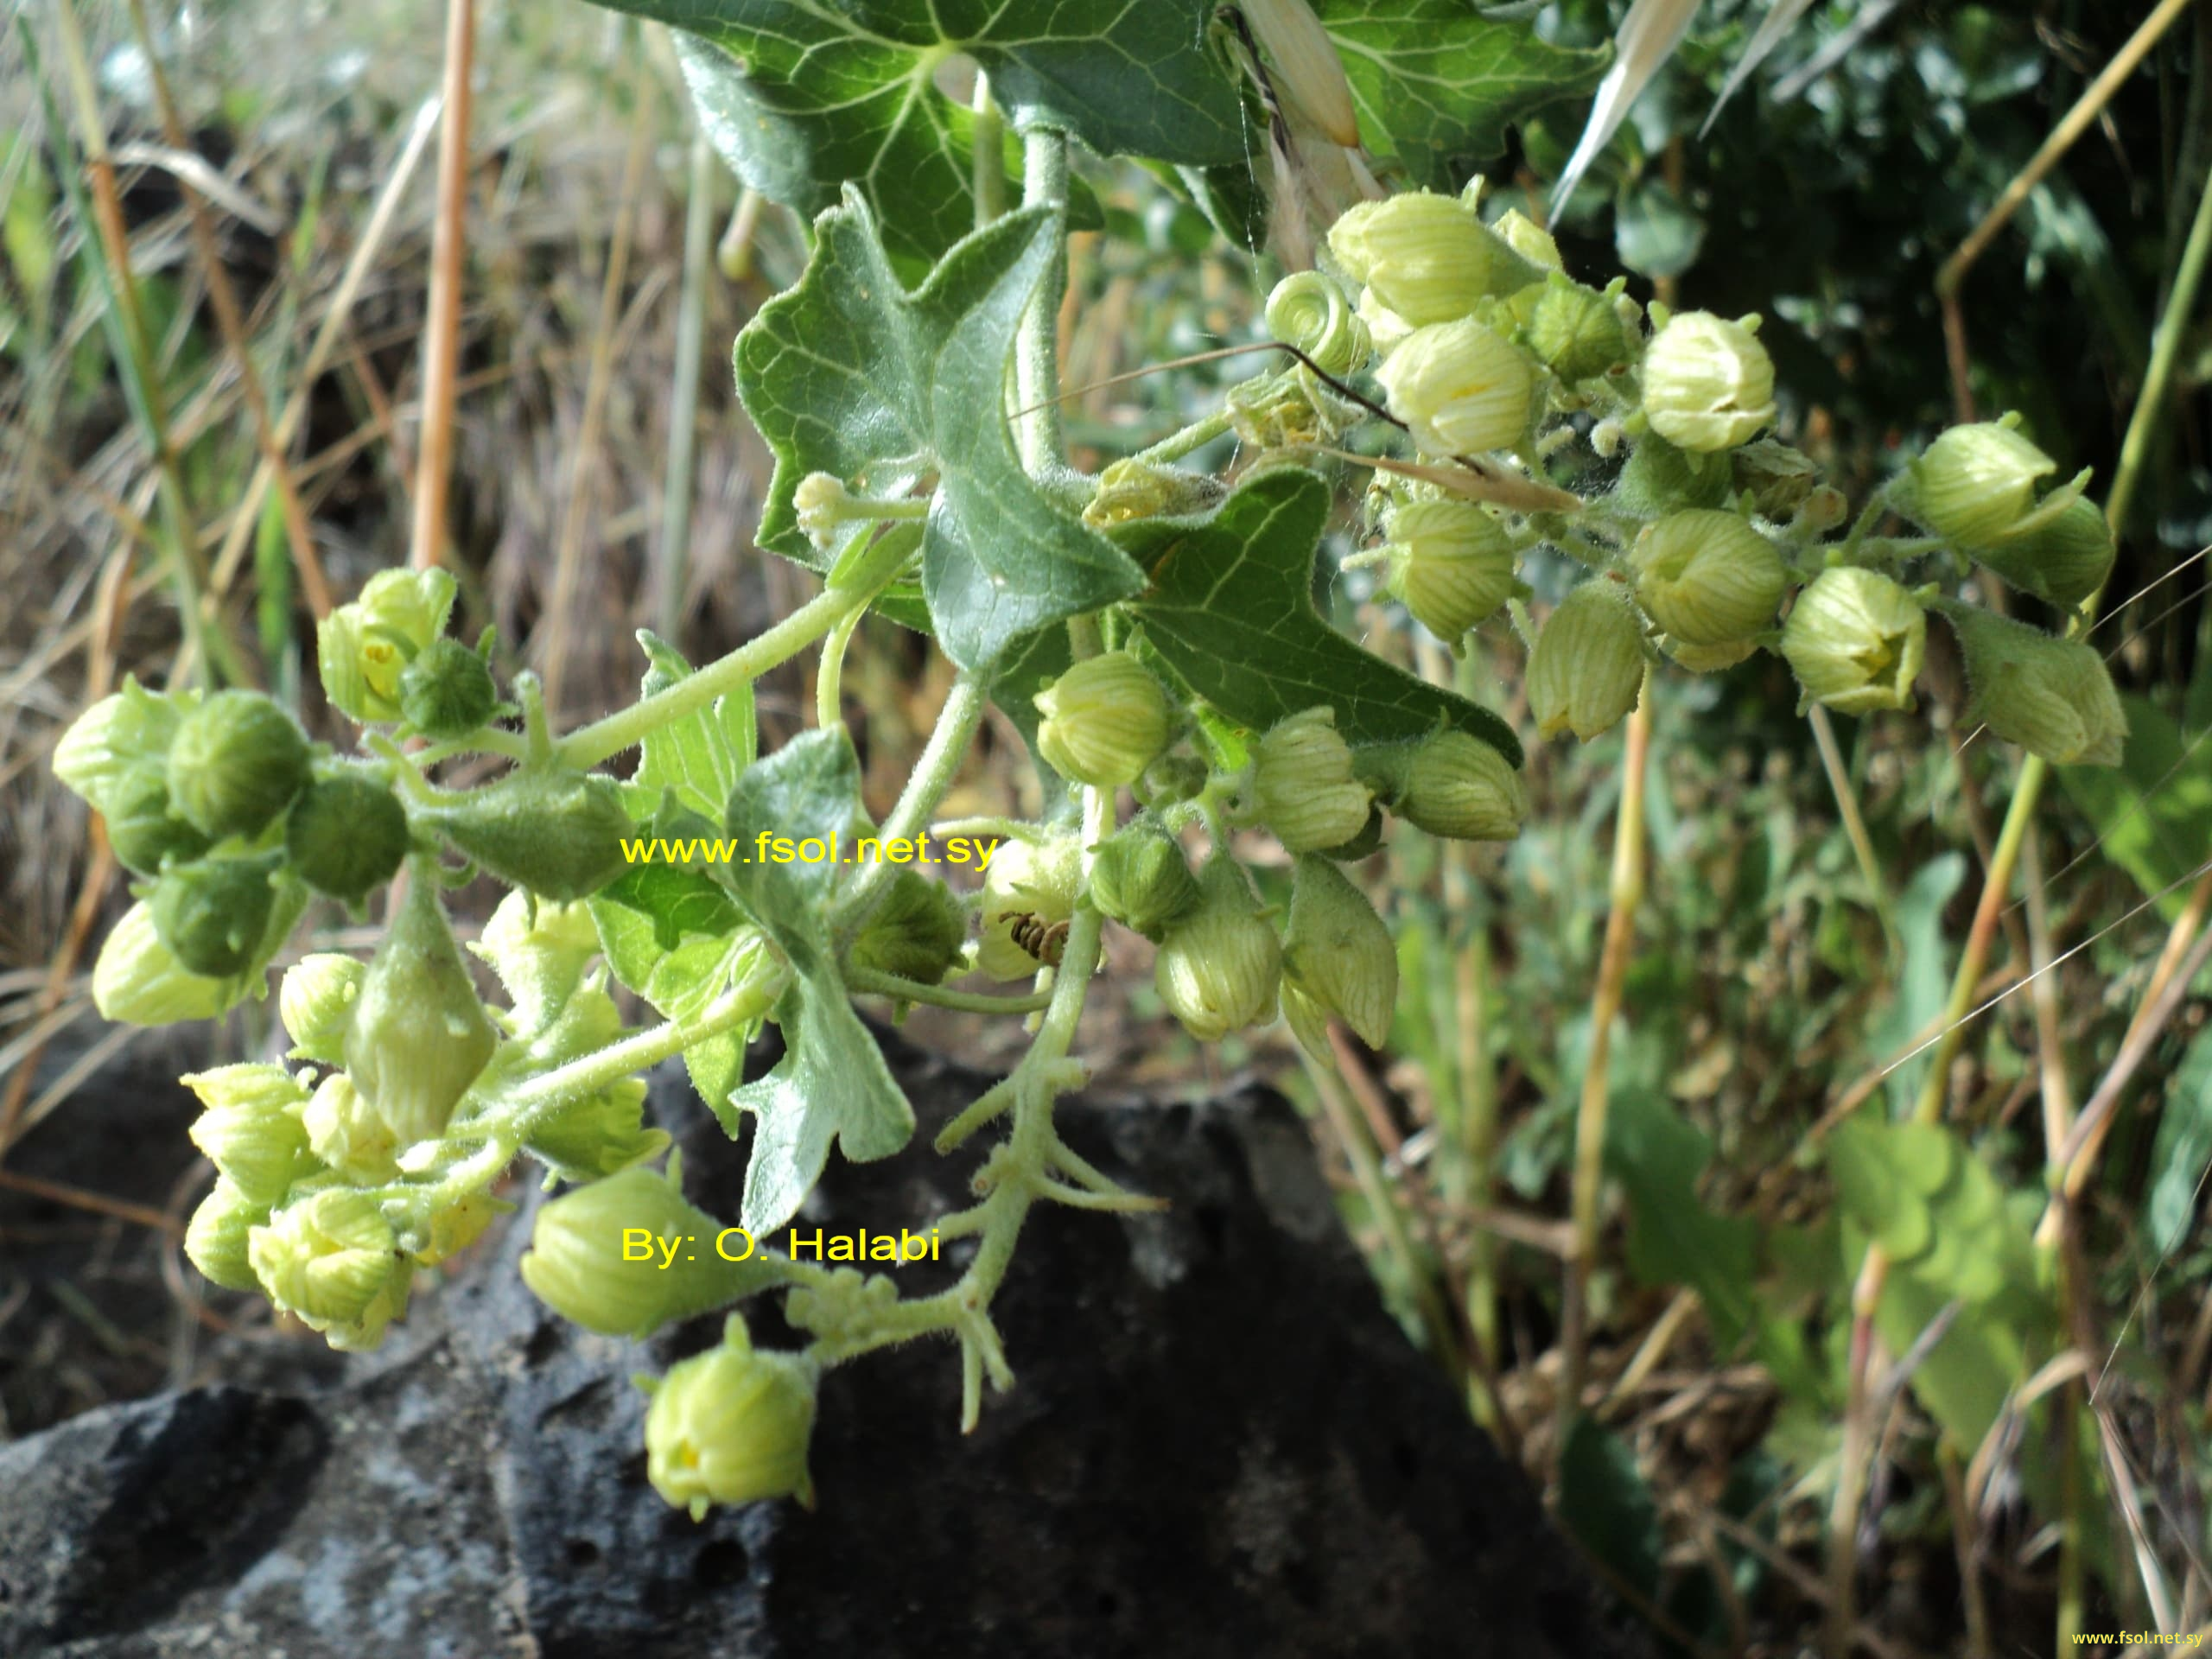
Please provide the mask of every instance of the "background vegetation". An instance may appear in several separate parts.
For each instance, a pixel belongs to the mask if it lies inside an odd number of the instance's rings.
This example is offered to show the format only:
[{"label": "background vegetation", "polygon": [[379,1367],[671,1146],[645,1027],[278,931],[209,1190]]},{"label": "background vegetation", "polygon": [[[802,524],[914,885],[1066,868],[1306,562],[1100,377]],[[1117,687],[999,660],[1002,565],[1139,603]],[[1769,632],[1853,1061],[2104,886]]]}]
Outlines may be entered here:
[{"label": "background vegetation", "polygon": [[[1773,658],[1716,677],[1654,677],[1640,893],[1617,880],[1623,739],[1536,753],[1529,831],[1503,853],[1421,846],[1378,868],[1408,973],[1392,1044],[1310,1073],[1275,1039],[1229,1054],[1297,1094],[1392,1305],[1540,1481],[1616,1588],[1682,1650],[1795,1652],[1827,1620],[1875,1653],[2045,1651],[2056,1629],[2198,1629],[2212,1613],[2204,1519],[2212,1262],[2195,1224],[2212,1144],[2212,1037],[2190,1004],[2158,1027],[2055,1249],[2037,1248],[2054,1122],[2089,1100],[2212,906],[2212,680],[2203,573],[2212,480],[2200,419],[2205,337],[2183,315],[2171,402],[2158,408],[2097,643],[2134,699],[2126,766],[2061,776],[2034,817],[1967,1005],[1996,1001],[1935,1048],[2019,769],[2015,753],[1957,725],[1965,689],[1938,647],[1919,714],[1808,727]],[[438,201],[424,109],[442,64],[421,7],[77,8],[84,76],[52,14],[0,46],[0,1147],[70,1133],[69,1092],[137,1034],[91,1019],[84,965],[123,894],[86,819],[43,766],[58,732],[125,671],[162,681],[191,652],[321,710],[301,670],[312,615],[408,553],[423,397],[423,287]],[[1699,130],[1764,7],[1715,0],[1559,222],[1570,270],[1629,270],[1683,304],[1768,314],[1789,435],[1857,495],[1948,421],[2017,407],[2061,465],[2114,477],[2212,156],[2212,12],[2184,12],[1964,276],[1955,374],[1936,276],[2151,9],[2135,3],[1818,4],[1709,128]],[[805,579],[750,547],[767,461],[730,394],[727,342],[804,258],[798,221],[740,193],[700,144],[664,35],[582,6],[486,11],[469,173],[451,524],[465,606],[575,719],[630,688],[638,625],[709,656],[791,608]],[[1090,468],[1175,429],[1251,367],[1234,361],[1116,378],[1258,334],[1270,266],[1148,175],[1091,166],[1107,228],[1078,237],[1062,340],[1071,440]],[[0,1281],[0,1409],[17,1433],[173,1374],[165,1332],[117,1323],[128,1287],[173,1256],[191,1187],[153,1214],[91,1189],[41,1192],[49,1225],[83,1232],[87,1268],[67,1292]],[[892,623],[867,622],[844,682],[880,809],[929,727],[950,675]],[[1608,1122],[1585,1325],[1570,1359],[1560,1311],[1599,959],[1621,912],[1625,976],[1600,1090]],[[1218,1082],[1152,1001],[1142,944],[1122,939],[1109,1014],[1085,1029],[1109,1086],[1167,1092]],[[1518,654],[1504,631],[1454,666],[1355,577],[1329,589],[1340,624],[1514,715]],[[1518,129],[1492,186],[1538,212],[1585,114],[1575,99]],[[993,730],[954,810],[1001,810],[1033,786],[1012,728]],[[1489,7],[1576,46],[1610,37],[1621,3]],[[1879,1318],[1853,1321],[1852,1276],[1871,1236],[1903,1265]],[[174,1293],[209,1321],[258,1319],[172,1265]],[[105,229],[75,162],[105,144],[119,216]],[[238,316],[230,326],[180,181],[198,189]],[[771,742],[802,724],[797,680],[761,694]],[[1560,1445],[1560,1374],[1573,1363],[1592,1414]],[[232,1057],[265,1040],[268,1010],[249,1007],[216,1042]],[[242,342],[283,465],[271,489]],[[1932,1087],[1946,1128],[1915,1140],[1903,1124]],[[951,1015],[916,1014],[924,1039],[976,1044]]]}]

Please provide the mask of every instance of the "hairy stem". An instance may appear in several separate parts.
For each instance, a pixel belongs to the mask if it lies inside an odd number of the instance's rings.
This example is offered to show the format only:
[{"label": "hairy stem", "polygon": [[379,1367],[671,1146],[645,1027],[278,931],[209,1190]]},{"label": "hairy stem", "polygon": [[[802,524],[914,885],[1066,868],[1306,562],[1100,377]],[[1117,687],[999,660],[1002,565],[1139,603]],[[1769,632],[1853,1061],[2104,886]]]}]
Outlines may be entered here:
[{"label": "hairy stem", "polygon": [[[880,830],[883,840],[912,839],[919,835],[949,788],[972,742],[988,699],[980,679],[964,672],[957,678],[922,754],[899,800]],[[832,912],[833,929],[842,939],[850,939],[863,925],[897,873],[898,867],[880,861],[862,868]]]},{"label": "hairy stem", "polygon": [[1023,320],[1016,344],[1015,406],[1025,411],[1015,429],[1023,464],[1033,475],[1057,463],[1063,454],[1057,353],[1057,315],[1067,278],[1065,222],[1069,174],[1065,137],[1051,130],[1037,129],[1024,135],[1024,206],[1052,206],[1061,211],[1062,225],[1056,236],[1056,251]]}]

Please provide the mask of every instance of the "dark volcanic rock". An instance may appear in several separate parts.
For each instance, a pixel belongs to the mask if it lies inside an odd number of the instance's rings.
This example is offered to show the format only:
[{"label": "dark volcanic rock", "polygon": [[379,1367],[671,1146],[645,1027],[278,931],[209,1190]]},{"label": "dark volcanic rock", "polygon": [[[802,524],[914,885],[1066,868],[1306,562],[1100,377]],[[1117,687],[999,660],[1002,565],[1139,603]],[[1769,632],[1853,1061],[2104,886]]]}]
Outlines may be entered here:
[{"label": "dark volcanic rock", "polygon": [[[1616,1627],[1529,1491],[1387,1318],[1337,1224],[1300,1124],[1280,1101],[1255,1090],[1202,1109],[1066,1105],[1064,1128],[1078,1152],[1174,1207],[1136,1220],[1039,1210],[998,1304],[1019,1386],[988,1401],[977,1433],[958,1434],[958,1358],[949,1344],[916,1346],[860,1360],[826,1378],[812,1460],[821,1507],[757,1504],[695,1524],[645,1484],[641,1395],[627,1380],[715,1340],[715,1319],[639,1345],[588,1336],[546,1315],[515,1276],[527,1213],[454,1289],[419,1301],[403,1342],[353,1367],[336,1388],[292,1396],[212,1387],[99,1409],[0,1450],[0,1652],[14,1659],[794,1659],[857,1650],[888,1659],[992,1656],[1585,1656],[1644,1651]],[[836,1165],[804,1225],[916,1227],[957,1205],[971,1162],[919,1153],[878,1166]],[[664,1120],[697,1150],[687,1186],[710,1211],[736,1213],[737,1159],[681,1087],[659,1091]],[[928,1137],[979,1080],[888,1042]],[[765,1306],[753,1319],[764,1344],[787,1338]]]}]

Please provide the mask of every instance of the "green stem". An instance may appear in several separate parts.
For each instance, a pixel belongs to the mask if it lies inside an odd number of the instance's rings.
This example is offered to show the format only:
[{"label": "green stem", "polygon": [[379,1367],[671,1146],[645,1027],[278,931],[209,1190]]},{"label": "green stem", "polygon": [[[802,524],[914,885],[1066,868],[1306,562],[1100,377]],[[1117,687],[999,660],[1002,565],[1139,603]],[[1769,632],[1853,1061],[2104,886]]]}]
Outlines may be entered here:
[{"label": "green stem", "polygon": [[1058,309],[1067,283],[1065,211],[1070,173],[1065,137],[1048,129],[1035,129],[1024,135],[1024,207],[1049,206],[1059,211],[1052,260],[1022,320],[1016,349],[1016,406],[1026,411],[1017,424],[1017,440],[1025,467],[1034,476],[1058,462],[1063,454],[1057,346]]},{"label": "green stem", "polygon": [[865,613],[864,607],[855,607],[835,626],[823,642],[817,678],[817,725],[823,729],[833,729],[842,723],[842,668],[849,641]]},{"label": "green stem", "polygon": [[[880,832],[882,840],[912,839],[919,835],[950,785],[973,741],[988,699],[980,679],[964,672],[957,677],[913,773]],[[841,939],[849,940],[864,925],[899,867],[880,861],[862,869],[832,912],[832,929]]]},{"label": "green stem", "polygon": [[1051,992],[1014,997],[962,991],[956,988],[926,984],[889,973],[848,966],[843,972],[848,988],[856,993],[889,997],[898,1001],[926,1004],[958,1011],[988,1014],[1025,1014],[1040,1011],[1050,1006]]},{"label": "green stem", "polygon": [[639,743],[647,734],[710,704],[715,698],[758,678],[834,628],[849,610],[866,598],[833,588],[816,597],[788,618],[725,657],[634,705],[569,734],[554,745],[554,757],[563,765],[580,769],[589,768]]},{"label": "green stem", "polygon": [[978,68],[970,106],[974,118],[971,141],[974,164],[972,175],[976,228],[982,229],[1004,214],[1007,207],[1003,118],[994,99],[988,73]]},{"label": "green stem", "polygon": [[1892,900],[1827,709],[1816,702],[1808,710],[1808,719],[1840,817],[1892,952],[1898,947],[1899,937],[1895,924]]},{"label": "green stem", "polygon": [[1133,458],[1141,463],[1164,466],[1180,460],[1230,430],[1233,423],[1230,416],[1224,410],[1192,423],[1139,453]]}]

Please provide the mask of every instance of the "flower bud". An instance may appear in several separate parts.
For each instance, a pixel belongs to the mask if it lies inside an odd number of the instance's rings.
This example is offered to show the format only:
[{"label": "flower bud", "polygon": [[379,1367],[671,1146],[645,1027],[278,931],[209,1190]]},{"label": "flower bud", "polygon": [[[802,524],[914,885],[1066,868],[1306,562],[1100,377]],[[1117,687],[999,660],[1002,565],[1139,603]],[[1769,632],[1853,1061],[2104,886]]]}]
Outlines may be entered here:
[{"label": "flower bud", "polygon": [[2017,416],[2000,422],[1974,423],[1946,429],[1911,466],[1897,496],[1900,507],[1933,533],[1968,551],[1977,551],[2002,539],[2034,510],[2037,480],[2056,471],[2056,463],[2017,430]]},{"label": "flower bud", "polygon": [[251,967],[268,931],[276,899],[272,882],[282,862],[278,855],[212,857],[168,871],[156,884],[149,903],[151,919],[162,941],[188,971],[219,980],[243,975]]},{"label": "flower bud", "polygon": [[584,899],[619,877],[627,867],[620,841],[636,832],[613,779],[550,766],[511,771],[484,789],[444,797],[421,814],[454,848],[494,876],[538,896],[564,902]]},{"label": "flower bud", "polygon": [[1491,228],[1526,260],[1547,271],[1562,271],[1564,264],[1555,238],[1517,209],[1508,209],[1495,220]]},{"label": "flower bud", "polygon": [[1709,453],[1730,449],[1748,441],[1775,419],[1773,364],[1749,326],[1700,311],[1674,315],[1649,346],[1643,369],[1643,408],[1653,429],[1669,442],[1691,452]]},{"label": "flower bud", "polygon": [[1535,375],[1521,351],[1478,321],[1464,320],[1418,328],[1393,351],[1378,372],[1391,414],[1406,423],[1416,444],[1425,454],[1448,458],[1511,447],[1520,441],[1529,422]]},{"label": "flower bud", "polygon": [[2056,765],[2113,766],[2120,764],[2128,734],[2128,720],[2102,659],[2092,647],[1955,601],[1942,607],[1961,645],[1971,696],[1965,718],[1986,724],[1991,732]]},{"label": "flower bud", "polygon": [[1603,578],[1584,582],[1567,594],[1542,629],[1529,658],[1524,686],[1541,736],[1550,738],[1568,730],[1585,742],[1609,730],[1637,707],[1645,673],[1642,627],[1625,592],[1618,583]]},{"label": "flower bud", "polygon": [[1001,982],[1031,978],[1044,963],[1042,959],[1019,942],[1027,922],[1048,926],[1070,920],[1081,874],[1079,851],[1071,837],[1039,843],[1014,839],[1001,844],[986,872],[980,907],[983,925],[977,962],[980,970]]},{"label": "flower bud", "polygon": [[425,1267],[440,1266],[480,1238],[493,1220],[513,1211],[515,1205],[481,1192],[468,1193],[432,1212],[423,1230],[420,1248],[410,1252],[416,1265]]},{"label": "flower bud", "polygon": [[334,1072],[323,1077],[302,1111],[302,1126],[315,1156],[349,1182],[358,1185],[375,1185],[397,1178],[397,1155],[404,1148],[395,1131],[344,1073]]},{"label": "flower bud", "polygon": [[1108,839],[1096,850],[1090,873],[1090,896],[1102,914],[1156,942],[1167,927],[1189,913],[1198,902],[1198,885],[1190,871],[1180,845],[1153,818],[1139,819]]},{"label": "flower bud", "polygon": [[185,1076],[180,1080],[197,1095],[206,1108],[188,1131],[193,1142],[229,1182],[252,1198],[270,1205],[282,1199],[296,1181],[315,1166],[299,1113],[308,1096],[296,1078],[279,1065],[243,1063]]},{"label": "flower bud", "polygon": [[1368,330],[1339,286],[1323,272],[1305,270],[1283,278],[1270,293],[1264,309],[1266,325],[1274,339],[1300,348],[1325,372],[1341,377],[1356,373],[1367,364],[1373,348]]},{"label": "flower bud", "polygon": [[1852,715],[1910,706],[1912,687],[1925,654],[1926,620],[1922,607],[1897,583],[1881,574],[1852,566],[1827,569],[1801,591],[1783,632],[1781,648],[1807,698]]},{"label": "flower bud", "polygon": [[1668,633],[1692,645],[1713,645],[1742,641],[1771,625],[1786,586],[1785,567],[1773,544],[1738,515],[1727,512],[1695,510],[1675,513],[1644,528],[1630,556],[1637,572],[1636,597],[1650,618]]},{"label": "flower bud", "polygon": [[366,972],[366,965],[348,955],[325,952],[307,955],[285,972],[279,984],[279,1018],[294,1045],[288,1058],[316,1061],[329,1066],[341,1064],[344,1035]]},{"label": "flower bud", "polygon": [[1065,778],[1086,785],[1106,787],[1134,783],[1167,745],[1170,709],[1159,684],[1130,652],[1116,651],[1077,662],[1033,698],[1045,718],[1038,731],[1037,745],[1045,760]]},{"label": "flower bud", "polygon": [[365,723],[393,721],[402,718],[402,680],[408,664],[443,633],[457,587],[448,571],[434,569],[384,570],[370,579],[355,602],[336,608],[318,625],[318,660],[322,685],[332,705],[352,719]]},{"label": "flower bud", "polygon": [[1699,454],[1681,449],[1653,433],[1636,443],[1620,473],[1613,499],[1619,508],[1630,517],[1649,519],[1685,509],[1714,509],[1726,505],[1731,498],[1732,479],[1726,454]]},{"label": "flower bud", "polygon": [[1497,749],[1464,732],[1440,731],[1411,747],[1391,810],[1428,834],[1459,840],[1503,841],[1517,837],[1526,810],[1526,796],[1520,775]]},{"label": "flower bud", "polygon": [[1243,0],[1243,14],[1269,63],[1275,90],[1332,143],[1349,149],[1361,143],[1350,86],[1333,42],[1306,0]]},{"label": "flower bud", "polygon": [[1082,513],[1084,523],[1103,530],[1139,519],[1201,513],[1219,502],[1223,488],[1214,478],[1131,456],[1110,463],[1097,475],[1091,499]]},{"label": "flower bud", "polygon": [[272,1301],[325,1336],[334,1348],[367,1350],[378,1345],[390,1320],[404,1312],[411,1269],[376,1200],[365,1192],[344,1188],[321,1190],[296,1199],[250,1233],[249,1258],[254,1273]]},{"label": "flower bud", "polygon": [[291,716],[268,696],[248,690],[223,690],[212,695],[184,718],[168,750],[167,781],[173,805],[186,821],[210,838],[256,835],[282,813],[308,780],[308,754],[306,739]]},{"label": "flower bud", "polygon": [[836,543],[838,528],[859,517],[853,508],[853,499],[843,480],[826,472],[813,472],[803,477],[794,489],[793,504],[798,526],[819,551],[829,552]]},{"label": "flower bud", "polygon": [[1355,314],[1367,330],[1372,353],[1387,355],[1414,331],[1414,325],[1384,305],[1371,289],[1362,289]]},{"label": "flower bud", "polygon": [[401,673],[399,702],[404,721],[419,733],[434,739],[461,738],[480,729],[492,716],[499,699],[491,670],[481,656],[457,640],[441,638],[423,648]]},{"label": "flower bud", "polygon": [[57,743],[52,762],[54,774],[67,787],[111,818],[111,800],[118,785],[150,776],[165,779],[168,753],[186,715],[199,705],[200,693],[158,694],[147,690],[135,677],[126,677],[122,690],[99,700],[73,721]]},{"label": "flower bud", "polygon": [[664,1377],[637,1379],[651,1396],[645,1422],[649,1480],[665,1500],[702,1521],[709,1506],[791,1496],[810,1509],[814,1492],[806,1459],[815,1415],[818,1365],[801,1355],[754,1351],[741,1315],[731,1315],[721,1346],[679,1363]]},{"label": "flower bud", "polygon": [[293,805],[286,819],[286,851],[294,871],[314,889],[353,906],[395,876],[410,845],[405,813],[391,785],[359,769],[350,767],[310,783]]},{"label": "flower bud", "polygon": [[251,1230],[267,1223],[272,1206],[270,1202],[251,1198],[229,1179],[219,1179],[206,1198],[196,1207],[188,1225],[182,1246],[186,1255],[198,1271],[212,1283],[237,1292],[257,1289],[259,1284],[248,1257]]},{"label": "flower bud", "polygon": [[1366,286],[1387,308],[1418,327],[1465,319],[1480,299],[1510,293],[1541,278],[1542,270],[1518,253],[1456,198],[1421,192],[1360,203],[1340,217],[1328,234],[1329,251],[1351,279]]},{"label": "flower bud", "polygon": [[2075,495],[2058,515],[2029,531],[1976,550],[1974,557],[2011,585],[2033,594],[2067,612],[2075,611],[2104,586],[2114,563],[2116,550],[2111,529],[2101,507],[2085,496]]},{"label": "flower bud", "polygon": [[1751,495],[1753,512],[1771,521],[1785,523],[1799,513],[1820,486],[1821,475],[1818,466],[1801,451],[1772,439],[1758,439],[1728,454],[1732,493]]},{"label": "flower bud", "polygon": [[1352,752],[1336,729],[1332,709],[1313,707],[1279,721],[1254,747],[1254,793],[1259,816],[1287,850],[1300,853],[1339,848],[1357,837],[1366,828],[1372,807],[1371,792],[1354,777]]},{"label": "flower bud", "polygon": [[1155,987],[1163,1001],[1193,1037],[1203,1042],[1217,1042],[1232,1032],[1275,1019],[1282,952],[1274,929],[1260,916],[1244,872],[1225,855],[1211,858],[1200,875],[1198,906],[1167,931],[1156,957]]},{"label": "flower bud", "polygon": [[1285,999],[1294,992],[1343,1020],[1368,1046],[1379,1047],[1388,1037],[1397,998],[1398,970],[1395,950],[1386,926],[1369,899],[1328,860],[1309,855],[1298,859],[1287,930],[1282,950]]},{"label": "flower bud", "polygon": [[1394,508],[1387,524],[1389,590],[1428,631],[1455,649],[1465,633],[1491,616],[1516,589],[1516,556],[1510,536],[1493,515],[1477,505],[1455,499],[1415,500]]},{"label": "flower bud", "polygon": [[118,781],[104,810],[110,844],[118,861],[133,873],[149,877],[158,876],[167,862],[188,863],[206,855],[213,841],[175,812],[164,775],[151,771]]},{"label": "flower bud", "polygon": [[471,951],[493,968],[512,1005],[512,1034],[524,1040],[543,1032],[569,1005],[592,958],[600,953],[601,941],[587,905],[535,899],[526,892],[514,891],[502,898]]},{"label": "flower bud", "polygon": [[416,872],[365,975],[344,1044],[344,1058],[353,1082],[396,1135],[402,1148],[442,1135],[458,1102],[492,1056],[498,1039],[468,976],[435,893],[434,878],[428,868]]},{"label": "flower bud", "polygon": [[150,905],[143,901],[133,906],[110,932],[93,969],[92,991],[95,1006],[103,1018],[113,1022],[150,1027],[218,1017],[230,1003],[222,981],[191,973],[161,939],[153,920]]},{"label": "flower bud", "polygon": [[555,1179],[573,1184],[593,1182],[658,1156],[671,1139],[664,1129],[645,1128],[643,1119],[648,1089],[641,1080],[625,1079],[561,1109],[550,1120],[534,1127],[523,1142],[523,1149],[545,1165]]},{"label": "flower bud", "polygon": [[760,1267],[725,1260],[715,1247],[721,1225],[680,1195],[680,1170],[673,1159],[666,1173],[636,1166],[591,1182],[542,1205],[534,1224],[531,1249],[519,1261],[520,1274],[531,1292],[562,1317],[600,1334],[644,1338],[665,1324],[723,1306],[741,1294]]},{"label": "flower bud", "polygon": [[1563,380],[1571,383],[1600,376],[1628,359],[1631,347],[1619,313],[1611,297],[1554,272],[1537,296],[1526,325],[1525,336],[1530,350]]},{"label": "flower bud", "polygon": [[1664,650],[1669,659],[1694,675],[1723,671],[1745,661],[1759,648],[1756,641],[1746,639],[1713,645],[1692,645],[1671,635],[1665,642]]},{"label": "flower bud", "polygon": [[961,958],[967,934],[966,919],[959,900],[945,885],[909,870],[899,870],[893,877],[891,889],[852,944],[847,959],[852,965],[931,985],[938,984]]}]

